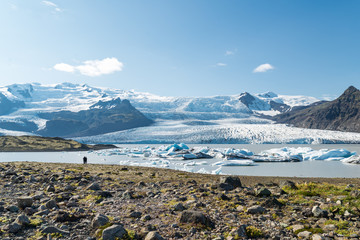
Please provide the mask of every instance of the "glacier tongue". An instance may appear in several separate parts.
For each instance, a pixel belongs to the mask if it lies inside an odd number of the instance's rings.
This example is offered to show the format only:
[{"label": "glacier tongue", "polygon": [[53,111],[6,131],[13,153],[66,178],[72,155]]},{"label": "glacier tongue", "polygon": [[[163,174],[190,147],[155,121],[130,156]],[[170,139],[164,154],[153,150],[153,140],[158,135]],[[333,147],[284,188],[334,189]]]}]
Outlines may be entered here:
[{"label": "glacier tongue", "polygon": [[186,120],[182,121],[159,121],[155,124],[151,126],[94,136],[89,137],[75,138],[81,142],[92,143],[162,143],[182,142],[189,143],[211,143],[215,144],[226,143],[253,144],[275,143],[284,144],[312,144],[335,143],[360,143],[360,133],[341,132],[324,130],[306,129],[292,127],[282,124],[258,123],[255,117],[252,124],[244,123],[239,119],[227,119],[208,121],[213,124],[203,125],[188,125]]}]

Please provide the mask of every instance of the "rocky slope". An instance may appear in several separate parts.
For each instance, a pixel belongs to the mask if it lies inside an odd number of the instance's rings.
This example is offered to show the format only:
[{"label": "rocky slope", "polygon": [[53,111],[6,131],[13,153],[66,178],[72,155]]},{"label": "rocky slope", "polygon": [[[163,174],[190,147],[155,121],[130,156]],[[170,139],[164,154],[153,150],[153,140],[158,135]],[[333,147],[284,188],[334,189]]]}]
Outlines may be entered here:
[{"label": "rocky slope", "polygon": [[139,127],[147,126],[153,123],[153,121],[147,118],[140,112],[132,106],[128,100],[121,100],[119,98],[109,101],[99,101],[98,103],[91,105],[88,110],[83,110],[78,112],[64,111],[37,114],[42,118],[47,120],[45,128],[37,132],[39,134],[43,136],[74,137],[89,136],[124,130]]},{"label": "rocky slope", "polygon": [[0,152],[27,152],[42,151],[40,152],[47,151],[80,151],[97,150],[111,148],[117,148],[113,145],[91,145],[83,144],[73,140],[66,140],[58,137],[52,138],[47,137],[29,136],[0,136]]},{"label": "rocky slope", "polygon": [[321,129],[354,132],[360,132],[360,91],[351,85],[339,98],[329,102],[322,102],[311,105],[302,109],[298,109],[282,114],[275,116],[273,119],[279,123],[284,123],[291,124],[297,127],[306,128]]},{"label": "rocky slope", "polygon": [[[91,240],[100,239],[107,240],[112,239],[245,239],[254,238],[263,239],[358,239],[360,235],[359,223],[360,219],[359,179],[292,179],[295,183],[285,178],[212,176],[160,169],[106,165],[85,165],[17,162],[0,164],[0,192],[1,196],[0,207],[0,239],[86,239]],[[307,182],[311,180],[318,182]]]}]

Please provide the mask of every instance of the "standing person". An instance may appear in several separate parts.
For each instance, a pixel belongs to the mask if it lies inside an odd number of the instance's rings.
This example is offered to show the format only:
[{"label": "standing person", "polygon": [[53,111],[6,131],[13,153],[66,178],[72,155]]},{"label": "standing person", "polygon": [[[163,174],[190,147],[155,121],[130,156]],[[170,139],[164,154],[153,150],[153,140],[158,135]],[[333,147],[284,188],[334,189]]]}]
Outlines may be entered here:
[{"label": "standing person", "polygon": [[83,158],[83,164],[87,164],[87,157],[85,155]]}]

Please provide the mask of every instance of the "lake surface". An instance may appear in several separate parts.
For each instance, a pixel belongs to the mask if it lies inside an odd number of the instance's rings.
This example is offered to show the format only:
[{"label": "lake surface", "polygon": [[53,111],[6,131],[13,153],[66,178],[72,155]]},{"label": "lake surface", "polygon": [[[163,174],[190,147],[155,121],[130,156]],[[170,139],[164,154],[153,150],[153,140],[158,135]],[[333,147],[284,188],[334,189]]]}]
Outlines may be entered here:
[{"label": "lake surface", "polygon": [[[229,167],[223,166],[219,170],[219,166],[212,166],[212,164],[222,159],[177,160],[172,160],[145,158],[141,155],[137,157],[125,155],[114,155],[110,156],[98,154],[94,152],[30,152],[22,153],[12,152],[10,153],[0,153],[0,162],[25,161],[44,162],[67,163],[75,163],[82,164],[82,160],[83,156],[87,156],[89,164],[108,164],[155,167],[162,168],[169,168],[184,171],[207,173],[215,173],[240,175],[263,176],[278,176],[301,177],[338,177],[355,178],[360,177],[360,165],[352,164],[345,164],[339,161],[314,161],[292,162],[286,163],[282,162],[278,163],[258,163],[254,166],[233,166]],[[286,147],[310,147],[315,150],[324,149],[346,149],[360,153],[360,145],[356,144],[336,144],[314,145],[302,145],[294,144],[290,145],[282,144],[263,144],[259,145],[239,144],[214,144],[212,145],[190,144],[189,147],[200,146],[206,146],[217,149],[225,148],[248,149],[256,154],[264,150]],[[140,149],[147,146],[154,147],[158,147],[162,145],[128,144],[130,145],[117,145],[122,148],[134,149],[135,148]]]}]

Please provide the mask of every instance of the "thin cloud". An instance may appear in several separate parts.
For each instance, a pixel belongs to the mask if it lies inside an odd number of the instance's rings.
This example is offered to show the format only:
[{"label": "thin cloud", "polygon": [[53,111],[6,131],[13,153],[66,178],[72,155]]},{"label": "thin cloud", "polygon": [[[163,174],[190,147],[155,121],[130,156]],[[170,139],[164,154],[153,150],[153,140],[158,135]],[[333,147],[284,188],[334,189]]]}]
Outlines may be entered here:
[{"label": "thin cloud", "polygon": [[274,69],[274,67],[268,63],[264,63],[266,64],[262,64],[257,67],[253,70],[254,73],[265,72],[269,71],[270,70]]},{"label": "thin cloud", "polygon": [[60,71],[71,73],[79,72],[81,74],[87,76],[94,77],[113,73],[117,71],[122,71],[123,67],[123,63],[117,60],[119,59],[116,58],[106,58],[102,60],[90,60],[84,61],[82,65],[74,66],[69,64],[63,63],[59,63],[55,65],[54,65],[53,69]]},{"label": "thin cloud", "polygon": [[216,64],[216,66],[223,67],[227,66],[227,64],[226,63],[222,63],[220,62]]},{"label": "thin cloud", "polygon": [[62,9],[58,7],[58,5],[53,2],[44,0],[45,1],[42,1],[43,4],[54,9],[56,12],[62,12]]},{"label": "thin cloud", "polygon": [[233,55],[236,53],[233,51],[228,50],[225,52],[225,56]]},{"label": "thin cloud", "polygon": [[18,9],[17,5],[13,4],[14,3],[9,3],[10,8],[13,10],[18,10]]}]

